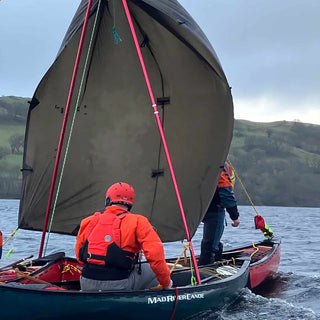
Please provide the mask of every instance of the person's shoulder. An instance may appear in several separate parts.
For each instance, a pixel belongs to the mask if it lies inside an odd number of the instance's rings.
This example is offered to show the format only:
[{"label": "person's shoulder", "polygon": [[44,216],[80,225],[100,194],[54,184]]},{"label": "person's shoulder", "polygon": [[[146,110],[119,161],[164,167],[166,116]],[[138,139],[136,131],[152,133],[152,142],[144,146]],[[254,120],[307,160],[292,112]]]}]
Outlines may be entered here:
[{"label": "person's shoulder", "polygon": [[138,222],[146,223],[150,223],[147,217],[144,216],[140,214],[130,212],[130,213],[126,215],[129,217],[131,218],[129,219],[136,220]]},{"label": "person's shoulder", "polygon": [[88,223],[93,219],[98,217],[101,213],[102,212],[97,212],[93,213],[87,217],[83,219],[81,223],[83,224],[87,224]]}]

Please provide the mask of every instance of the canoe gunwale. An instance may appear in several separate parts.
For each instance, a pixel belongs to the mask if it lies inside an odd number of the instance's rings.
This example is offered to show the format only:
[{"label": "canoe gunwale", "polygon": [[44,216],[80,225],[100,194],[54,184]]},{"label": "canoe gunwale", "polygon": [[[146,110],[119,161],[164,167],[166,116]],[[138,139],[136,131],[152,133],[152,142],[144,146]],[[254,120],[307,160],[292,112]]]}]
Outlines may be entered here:
[{"label": "canoe gunwale", "polygon": [[274,255],[275,253],[279,248],[281,244],[280,242],[274,242],[274,245],[273,245],[271,250],[261,259],[257,261],[252,263],[251,266],[252,267],[256,266],[257,265],[262,264],[266,262],[270,259],[270,257]]},{"label": "canoe gunwale", "polygon": [[[201,288],[201,291],[204,287],[217,286],[232,281],[237,278],[241,277],[245,273],[248,268],[250,264],[250,258],[243,257],[245,258],[236,259],[240,261],[243,260],[243,262],[237,273],[234,274],[222,279],[218,279],[214,276],[210,276],[204,279],[200,285],[195,285],[177,286],[169,289],[155,290],[145,289],[141,290],[129,291],[95,291],[91,292],[78,290],[61,290],[53,288],[49,290],[44,288],[44,285],[37,284],[39,288],[35,288],[36,284],[28,284],[16,282],[12,281],[7,283],[0,283],[0,291],[4,288],[12,289],[14,291],[22,291],[26,290],[36,292],[46,293],[50,294],[54,293],[65,294],[98,295],[104,294],[107,295],[122,295],[151,294],[167,292],[173,292],[177,289],[182,292],[194,291],[195,288]],[[61,284],[65,283],[62,280]],[[182,270],[180,271],[186,270],[188,268]],[[50,286],[50,283],[47,284]]]}]

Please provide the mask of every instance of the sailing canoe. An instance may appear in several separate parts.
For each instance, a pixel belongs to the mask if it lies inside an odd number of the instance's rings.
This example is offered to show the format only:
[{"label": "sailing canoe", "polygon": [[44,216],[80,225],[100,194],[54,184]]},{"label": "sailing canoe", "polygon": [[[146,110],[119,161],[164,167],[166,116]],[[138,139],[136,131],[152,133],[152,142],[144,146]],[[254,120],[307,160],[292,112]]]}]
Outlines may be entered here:
[{"label": "sailing canoe", "polygon": [[275,275],[278,269],[280,263],[281,239],[271,238],[273,239],[267,239],[258,242],[245,245],[240,245],[236,247],[229,250],[225,250],[223,253],[223,259],[227,259],[245,257],[250,257],[251,259],[249,270],[249,281],[248,286],[250,289],[254,289],[263,284],[263,282]]},{"label": "sailing canoe", "polygon": [[[41,320],[46,319],[107,319],[155,320],[172,319],[185,319],[193,317],[204,312],[215,311],[233,302],[247,283],[248,279],[250,258],[246,258],[230,261],[228,265],[212,265],[200,267],[199,271],[202,279],[202,285],[191,285],[191,269],[179,266],[171,273],[174,288],[166,290],[143,290],[127,292],[123,291],[105,291],[85,292],[80,290],[79,278],[81,273],[81,267],[76,259],[67,257],[62,252],[14,266],[0,272],[0,307],[5,319],[21,320],[22,316],[27,319]],[[16,271],[17,267],[24,271]]]},{"label": "sailing canoe", "polygon": [[[18,228],[72,235],[76,235],[80,221],[95,211],[103,211],[105,188],[117,181],[125,181],[134,187],[137,196],[133,211],[146,216],[157,230],[163,242],[191,239],[203,218],[213,196],[218,179],[229,150],[233,131],[233,106],[231,90],[218,58],[209,41],[194,20],[176,0],[82,0],[68,30],[55,60],[38,85],[30,103],[26,129],[22,172],[23,176],[22,194],[19,211]],[[83,292],[70,286],[70,280],[53,281],[52,277],[58,275],[61,260],[48,268],[35,270],[25,276],[42,276],[51,284],[29,283],[13,278],[0,285],[0,306],[3,319],[39,318],[109,319],[166,319],[175,314],[175,319],[183,319],[208,309],[214,310],[233,301],[248,281],[249,260],[241,259],[233,266],[220,268],[213,265],[204,270],[200,268],[201,284],[190,285],[190,281],[181,283],[177,280],[185,270],[175,271],[173,277],[176,288],[156,292],[152,290],[128,292]],[[151,83],[146,83],[134,42],[125,4],[131,16],[139,45]],[[159,113],[161,121],[159,126],[165,135],[181,197],[179,202],[166,148],[153,117]],[[150,85],[159,111],[155,111],[150,94]],[[186,214],[181,214],[181,202]],[[39,255],[42,256],[42,241]]]}]

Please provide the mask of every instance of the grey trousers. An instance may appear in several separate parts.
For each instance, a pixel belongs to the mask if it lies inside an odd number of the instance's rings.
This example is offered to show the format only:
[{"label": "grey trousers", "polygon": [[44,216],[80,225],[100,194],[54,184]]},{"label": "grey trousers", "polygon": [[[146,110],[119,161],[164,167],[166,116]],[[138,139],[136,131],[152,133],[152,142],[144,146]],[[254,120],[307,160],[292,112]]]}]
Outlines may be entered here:
[{"label": "grey trousers", "polygon": [[141,263],[141,274],[139,274],[138,269],[138,265],[136,266],[127,279],[117,280],[97,280],[86,278],[81,275],[80,280],[81,290],[86,291],[99,291],[122,290],[127,291],[149,289],[149,288],[157,286],[159,283],[156,277],[149,264],[150,263]]}]

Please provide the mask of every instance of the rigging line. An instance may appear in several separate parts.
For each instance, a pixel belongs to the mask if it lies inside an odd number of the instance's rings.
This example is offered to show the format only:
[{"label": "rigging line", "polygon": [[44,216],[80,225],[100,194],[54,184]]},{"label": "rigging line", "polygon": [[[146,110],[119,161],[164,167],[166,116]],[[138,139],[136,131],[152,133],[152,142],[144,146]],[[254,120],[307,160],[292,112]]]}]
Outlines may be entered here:
[{"label": "rigging line", "polygon": [[179,293],[178,289],[179,288],[175,287],[175,300],[173,310],[171,315],[170,320],[173,320],[175,315],[178,301]]},{"label": "rigging line", "polygon": [[[149,52],[153,59],[155,64],[161,80],[161,85],[162,97],[164,97],[164,81],[161,69],[159,63],[156,58],[153,51],[149,44],[149,40],[144,30],[137,20],[133,17],[135,23],[136,23],[137,27],[143,38],[143,40],[140,44],[140,47],[146,47],[149,51]],[[150,211],[150,219],[152,219],[153,214],[156,195],[158,187],[159,176],[158,175],[155,179],[155,184],[153,196],[152,203]],[[160,136],[159,142],[159,146],[157,162],[157,169],[160,169],[160,162],[162,146],[161,138]],[[162,127],[164,127],[165,117],[164,118],[165,112],[164,104],[163,103],[162,108],[161,117]]]},{"label": "rigging line", "polygon": [[170,270],[170,274],[172,273],[179,262],[183,254],[184,256],[185,254],[185,253],[189,246],[189,244],[185,244],[187,245],[184,245],[184,249],[183,250],[179,256],[176,260],[176,261],[173,265]]},{"label": "rigging line", "polygon": [[84,41],[85,34],[89,18],[90,11],[92,0],[88,0],[87,10],[86,13],[82,29],[81,37],[79,43],[78,50],[75,63],[72,77],[69,90],[67,104],[66,103],[65,113],[61,130],[60,136],[55,163],[50,190],[46,212],[41,241],[39,252],[39,258],[43,257],[42,256],[44,241],[48,224],[49,215],[55,186],[57,174],[61,153],[66,126],[72,97],[79,63],[83,45]]},{"label": "rigging line", "polygon": [[3,246],[13,237],[14,237],[18,230],[18,228],[16,228],[10,235],[3,243],[2,246]]},{"label": "rigging line", "polygon": [[114,37],[115,44],[119,44],[122,40],[118,34],[116,28],[116,16],[114,0],[112,1],[113,11],[113,22],[114,22],[112,30]]},{"label": "rigging line", "polygon": [[129,9],[126,0],[122,0],[123,5],[130,28],[142,69],[145,79],[155,116],[160,134],[165,152],[167,159],[172,179],[178,202],[188,242],[189,242],[191,255],[195,267],[196,277],[199,285],[201,282],[201,280],[192,243],[185,215],[181,198],[174,171],[164,133],[158,111],[156,102],[154,96],[149,78],[144,61],[139,44],[133,23]]},{"label": "rigging line", "polygon": [[229,158],[227,160],[235,174],[237,179],[238,179],[240,184],[248,199],[251,204],[251,205],[258,216],[260,216],[260,215],[257,210],[252,200],[251,199],[251,198],[244,185],[237,172],[231,162]]},{"label": "rigging line", "polygon": [[47,237],[46,244],[44,251],[45,254],[47,247],[52,226],[54,216],[58,199],[60,189],[62,181],[65,166],[67,158],[71,140],[72,135],[76,116],[78,108],[80,103],[80,99],[85,78],[89,59],[92,47],[93,40],[96,28],[100,8],[101,0],[99,1],[93,26],[89,43],[85,62],[83,70],[80,84],[78,92],[76,104],[74,110],[72,121],[68,138],[66,146],[66,150],[64,156],[60,175],[56,193],[49,226],[48,231],[49,232]]}]

